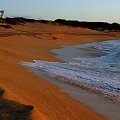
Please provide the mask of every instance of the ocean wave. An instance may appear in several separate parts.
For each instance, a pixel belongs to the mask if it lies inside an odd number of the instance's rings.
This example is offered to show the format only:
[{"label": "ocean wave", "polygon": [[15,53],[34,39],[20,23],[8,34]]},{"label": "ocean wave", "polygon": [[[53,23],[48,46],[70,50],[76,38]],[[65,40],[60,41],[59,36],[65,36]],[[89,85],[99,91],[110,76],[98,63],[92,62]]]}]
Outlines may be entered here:
[{"label": "ocean wave", "polygon": [[[92,91],[101,93],[107,96],[114,97],[114,99],[119,99],[120,95],[120,84],[118,78],[118,77],[113,74],[110,75],[112,76],[107,75],[104,73],[100,71],[96,71],[88,68],[89,69],[85,68],[83,70],[83,66],[81,69],[80,64],[68,63],[63,63],[49,62],[37,60],[34,60],[35,63],[22,63],[25,65],[31,66],[41,70],[47,73],[50,77],[57,78],[57,79],[68,83],[71,84],[87,89],[92,90]],[[114,79],[111,79],[112,78]]]},{"label": "ocean wave", "polygon": [[116,40],[118,41],[105,41],[105,42],[89,44],[83,45],[83,47],[93,47],[99,51],[101,51],[105,53],[104,55],[99,57],[83,58],[72,58],[78,61],[78,63],[70,62],[66,63],[54,62],[50,62],[38,60],[34,60],[34,62],[32,63],[27,62],[21,63],[24,65],[31,66],[41,70],[45,72],[51,77],[56,78],[59,80],[81,87],[85,89],[91,90],[95,92],[99,93],[108,97],[112,99],[116,100],[120,102],[120,40]]}]

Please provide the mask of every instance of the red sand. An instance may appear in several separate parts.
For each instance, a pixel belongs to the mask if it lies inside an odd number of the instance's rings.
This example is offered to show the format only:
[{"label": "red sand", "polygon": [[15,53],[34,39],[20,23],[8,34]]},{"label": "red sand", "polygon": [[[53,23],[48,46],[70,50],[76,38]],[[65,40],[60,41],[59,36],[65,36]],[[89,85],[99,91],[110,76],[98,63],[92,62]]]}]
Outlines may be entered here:
[{"label": "red sand", "polygon": [[[76,101],[69,97],[66,93],[62,92],[59,88],[45,80],[36,76],[27,69],[22,66],[18,63],[22,61],[32,61],[32,59],[39,59],[49,61],[58,61],[57,59],[53,58],[53,54],[48,51],[52,49],[60,47],[63,45],[71,45],[99,41],[107,39],[111,39],[119,37],[119,33],[104,33],[87,29],[75,28],[62,26],[58,26],[49,24],[31,23],[32,24],[27,24],[23,26],[19,25],[20,26],[11,26],[15,29],[8,30],[4,29],[5,28],[0,28],[0,32],[13,32],[10,34],[17,34],[13,36],[8,35],[5,37],[1,37],[4,35],[0,35],[0,85],[6,92],[5,97],[12,99],[25,104],[29,104],[34,106],[35,108],[33,112],[32,116],[34,120],[103,120],[104,118],[100,115],[96,113],[86,106]],[[35,34],[36,31],[40,34]],[[23,35],[23,31],[26,32]]]}]

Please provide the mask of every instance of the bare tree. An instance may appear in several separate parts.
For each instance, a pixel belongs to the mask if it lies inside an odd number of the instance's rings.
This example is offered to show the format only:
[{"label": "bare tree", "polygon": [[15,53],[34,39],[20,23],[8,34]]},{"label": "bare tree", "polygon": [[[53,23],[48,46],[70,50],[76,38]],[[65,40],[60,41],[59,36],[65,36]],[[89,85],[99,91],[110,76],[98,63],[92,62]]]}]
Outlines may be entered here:
[{"label": "bare tree", "polygon": [[0,17],[2,20],[2,18],[4,14],[4,10],[2,10],[0,11],[1,15]]}]

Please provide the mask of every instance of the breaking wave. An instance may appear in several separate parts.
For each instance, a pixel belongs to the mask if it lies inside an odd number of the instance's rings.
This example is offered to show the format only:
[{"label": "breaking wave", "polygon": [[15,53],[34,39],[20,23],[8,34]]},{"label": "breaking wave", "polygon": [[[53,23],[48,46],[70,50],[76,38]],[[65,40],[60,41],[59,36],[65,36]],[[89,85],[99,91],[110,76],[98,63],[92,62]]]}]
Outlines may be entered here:
[{"label": "breaking wave", "polygon": [[96,50],[104,53],[104,55],[97,57],[85,58],[79,57],[81,58],[74,58],[74,55],[72,59],[76,61],[77,59],[77,62],[69,62],[65,63],[55,62],[50,62],[38,60],[34,60],[34,63],[24,62],[21,64],[34,67],[41,70],[45,72],[51,77],[56,78],[65,82],[71,84],[81,87],[85,89],[88,89],[101,94],[110,98],[114,100],[116,100],[120,102],[120,40],[115,40],[111,41],[107,41],[98,43],[86,44],[81,46],[88,47],[94,47]]}]

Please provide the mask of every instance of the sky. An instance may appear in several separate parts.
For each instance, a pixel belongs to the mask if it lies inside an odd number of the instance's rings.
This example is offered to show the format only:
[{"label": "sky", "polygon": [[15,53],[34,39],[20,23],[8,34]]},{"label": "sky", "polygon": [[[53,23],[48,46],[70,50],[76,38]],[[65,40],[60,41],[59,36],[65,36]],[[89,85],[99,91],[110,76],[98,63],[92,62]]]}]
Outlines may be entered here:
[{"label": "sky", "polygon": [[120,0],[0,0],[0,8],[1,10],[5,10],[5,17],[23,17],[39,19],[43,19],[54,20],[59,18],[64,19],[70,20],[87,21],[96,21],[109,22],[111,23],[116,22],[120,23]]}]

